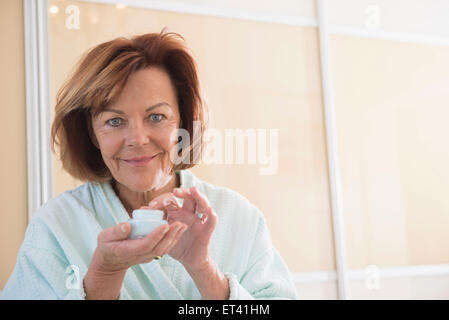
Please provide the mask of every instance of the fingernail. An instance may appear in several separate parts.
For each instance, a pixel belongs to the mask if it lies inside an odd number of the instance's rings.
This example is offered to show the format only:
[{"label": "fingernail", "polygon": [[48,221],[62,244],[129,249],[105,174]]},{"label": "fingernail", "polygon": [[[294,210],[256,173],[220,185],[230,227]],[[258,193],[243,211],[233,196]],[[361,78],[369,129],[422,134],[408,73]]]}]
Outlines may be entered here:
[{"label": "fingernail", "polygon": [[169,229],[167,226],[163,232],[163,236],[164,235],[169,231]]},{"label": "fingernail", "polygon": [[151,207],[156,205],[157,201],[154,201],[150,202],[149,206]]},{"label": "fingernail", "polygon": [[126,231],[126,227],[124,223],[120,225],[122,226],[120,228],[123,233],[127,232]]}]

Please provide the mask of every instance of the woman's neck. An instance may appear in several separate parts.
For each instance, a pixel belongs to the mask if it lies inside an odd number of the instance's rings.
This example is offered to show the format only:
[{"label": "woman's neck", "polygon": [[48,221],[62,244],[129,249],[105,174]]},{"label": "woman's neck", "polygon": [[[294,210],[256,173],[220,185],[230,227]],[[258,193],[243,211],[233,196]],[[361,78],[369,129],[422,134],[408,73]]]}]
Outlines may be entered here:
[{"label": "woman's neck", "polygon": [[116,194],[122,203],[125,209],[131,218],[133,210],[146,206],[155,198],[160,195],[168,192],[172,192],[174,188],[180,187],[180,178],[178,174],[174,174],[165,186],[159,189],[155,190],[151,190],[141,193],[135,192],[126,187],[112,178],[111,184]]}]

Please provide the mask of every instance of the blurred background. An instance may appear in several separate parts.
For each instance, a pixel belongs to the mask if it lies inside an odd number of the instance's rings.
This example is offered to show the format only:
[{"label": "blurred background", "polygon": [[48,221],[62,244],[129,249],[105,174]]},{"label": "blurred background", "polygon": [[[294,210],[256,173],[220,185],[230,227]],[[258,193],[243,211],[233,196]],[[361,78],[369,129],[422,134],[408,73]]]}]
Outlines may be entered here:
[{"label": "blurred background", "polygon": [[160,31],[164,28],[182,35],[197,62],[203,94],[210,111],[210,126],[223,132],[227,129],[278,129],[278,167],[274,174],[261,176],[258,164],[200,164],[191,170],[201,179],[237,190],[260,208],[266,217],[274,244],[286,262],[294,278],[300,299],[449,299],[449,159],[449,2],[444,0],[330,0],[239,0],[168,0],[162,1],[126,0],[69,1],[63,0],[1,0],[0,4],[1,60],[0,85],[2,104],[0,187],[0,291],[11,274],[29,220],[36,209],[50,198],[81,184],[62,170],[58,158],[50,150],[49,137],[56,92],[84,52],[97,44],[118,37]]}]

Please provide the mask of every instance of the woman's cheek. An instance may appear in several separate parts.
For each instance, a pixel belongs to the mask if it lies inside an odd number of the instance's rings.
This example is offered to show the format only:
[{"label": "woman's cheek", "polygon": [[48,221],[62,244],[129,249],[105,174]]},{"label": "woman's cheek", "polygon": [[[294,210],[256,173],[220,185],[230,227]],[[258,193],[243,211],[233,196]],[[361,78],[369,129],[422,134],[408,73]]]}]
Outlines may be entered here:
[{"label": "woman's cheek", "polygon": [[164,150],[162,158],[162,164],[164,172],[169,172],[174,165],[171,154],[175,147],[176,149],[176,142],[172,142],[168,139],[165,138],[164,140],[160,142],[160,148]]},{"label": "woman's cheek", "polygon": [[176,145],[177,141],[177,130],[173,123],[173,126],[168,126],[168,125],[158,130],[153,135],[152,133],[152,138],[155,144],[157,144],[160,148],[166,152],[169,152],[174,145]]},{"label": "woman's cheek", "polygon": [[109,132],[103,132],[96,136],[97,137],[101,152],[102,153],[104,158],[112,159],[114,156],[119,150],[120,146],[120,142],[122,138],[116,134]]}]

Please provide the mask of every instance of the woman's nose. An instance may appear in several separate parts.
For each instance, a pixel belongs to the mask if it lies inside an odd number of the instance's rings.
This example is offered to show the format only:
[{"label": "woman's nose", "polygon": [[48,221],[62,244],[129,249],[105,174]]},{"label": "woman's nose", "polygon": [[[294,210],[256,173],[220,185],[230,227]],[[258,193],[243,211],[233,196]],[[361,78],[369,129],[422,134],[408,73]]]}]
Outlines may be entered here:
[{"label": "woman's nose", "polygon": [[150,139],[149,135],[149,131],[144,125],[139,123],[137,124],[134,123],[129,126],[127,130],[127,145],[130,146],[138,146],[148,144]]}]

